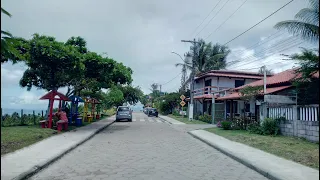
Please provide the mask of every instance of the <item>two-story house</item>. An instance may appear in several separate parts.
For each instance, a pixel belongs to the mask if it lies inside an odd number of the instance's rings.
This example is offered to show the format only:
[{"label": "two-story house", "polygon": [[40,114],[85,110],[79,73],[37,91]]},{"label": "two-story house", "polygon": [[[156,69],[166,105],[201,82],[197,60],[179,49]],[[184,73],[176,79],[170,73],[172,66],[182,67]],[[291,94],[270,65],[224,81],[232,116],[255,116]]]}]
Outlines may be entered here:
[{"label": "two-story house", "polygon": [[[231,89],[235,88],[263,79],[263,75],[257,73],[237,71],[225,70],[213,70],[208,72],[197,75],[194,82],[194,109],[195,115],[202,115],[206,113],[211,115],[212,97],[214,93],[217,98],[218,94],[222,93]],[[223,107],[221,114],[224,118],[226,113],[230,113],[231,109],[235,113],[240,113],[241,106],[237,101],[233,101],[233,108],[230,109],[230,101],[216,101],[215,104],[221,104]]]}]

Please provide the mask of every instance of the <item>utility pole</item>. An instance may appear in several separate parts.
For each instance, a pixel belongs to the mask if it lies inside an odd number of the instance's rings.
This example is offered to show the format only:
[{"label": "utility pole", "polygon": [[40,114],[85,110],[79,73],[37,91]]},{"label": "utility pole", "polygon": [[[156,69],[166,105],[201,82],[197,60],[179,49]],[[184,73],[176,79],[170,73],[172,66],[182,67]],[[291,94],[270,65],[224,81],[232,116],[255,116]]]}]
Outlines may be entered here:
[{"label": "utility pole", "polygon": [[198,42],[194,39],[193,41],[189,40],[181,40],[181,42],[187,42],[192,43],[194,48],[193,49],[192,65],[191,80],[190,95],[190,99],[189,116],[189,120],[193,120],[194,108],[193,109],[194,101],[193,97],[194,85],[195,69],[195,58],[196,50],[195,46],[196,48],[196,43],[200,43]]},{"label": "utility pole", "polygon": [[159,83],[160,91],[160,97],[161,95],[161,89],[162,85],[160,84]]},{"label": "utility pole", "polygon": [[263,90],[264,94],[268,93],[266,91],[266,83],[267,85],[266,78],[266,69],[267,71],[266,66],[263,66],[264,77],[263,81],[264,79],[263,83],[264,81],[264,90],[263,88],[264,92]]}]

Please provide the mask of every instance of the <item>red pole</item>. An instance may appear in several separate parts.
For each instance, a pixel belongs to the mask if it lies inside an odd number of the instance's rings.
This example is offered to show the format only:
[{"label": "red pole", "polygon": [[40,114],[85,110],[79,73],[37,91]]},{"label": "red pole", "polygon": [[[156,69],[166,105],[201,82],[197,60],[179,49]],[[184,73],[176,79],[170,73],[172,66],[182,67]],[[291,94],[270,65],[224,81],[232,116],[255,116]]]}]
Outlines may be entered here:
[{"label": "red pole", "polygon": [[61,100],[59,100],[59,111],[61,108]]}]

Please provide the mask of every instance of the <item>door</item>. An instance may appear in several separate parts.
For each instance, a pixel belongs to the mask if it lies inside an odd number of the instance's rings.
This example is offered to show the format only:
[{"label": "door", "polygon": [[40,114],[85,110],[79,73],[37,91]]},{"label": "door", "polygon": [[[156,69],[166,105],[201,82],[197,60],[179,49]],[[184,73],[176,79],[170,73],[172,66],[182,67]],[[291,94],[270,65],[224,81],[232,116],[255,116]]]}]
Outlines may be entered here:
[{"label": "door", "polygon": [[225,104],[223,103],[215,103],[215,107],[214,118],[215,123],[214,121],[215,125],[217,122],[222,121],[224,120],[225,108]]}]

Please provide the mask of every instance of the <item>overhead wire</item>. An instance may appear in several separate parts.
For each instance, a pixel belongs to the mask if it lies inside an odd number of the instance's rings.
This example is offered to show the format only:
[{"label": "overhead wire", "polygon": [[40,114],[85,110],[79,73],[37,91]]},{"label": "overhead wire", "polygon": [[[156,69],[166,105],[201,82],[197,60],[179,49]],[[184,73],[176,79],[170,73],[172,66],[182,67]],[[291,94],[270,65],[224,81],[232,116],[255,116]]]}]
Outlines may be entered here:
[{"label": "overhead wire", "polygon": [[208,22],[195,36],[198,36],[209,24],[219,13],[225,6],[230,0],[227,0],[219,10]]},{"label": "overhead wire", "polygon": [[255,27],[269,18],[273,15],[275,14],[282,9],[294,1],[295,0],[291,0],[284,5],[269,15],[257,23],[246,30],[230,40],[223,45],[226,45],[231,42],[242,36],[242,35],[246,33]]},{"label": "overhead wire", "polygon": [[231,15],[223,22],[211,33],[204,39],[207,39],[221,27],[236,13],[248,0],[245,0]]},{"label": "overhead wire", "polygon": [[209,13],[203,20],[194,30],[190,35],[190,36],[194,34],[196,31],[205,21],[215,9],[219,4],[222,0],[219,0],[218,2],[212,9]]}]

